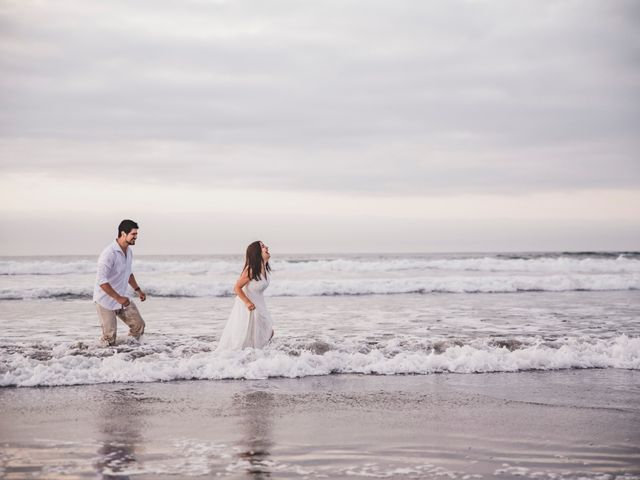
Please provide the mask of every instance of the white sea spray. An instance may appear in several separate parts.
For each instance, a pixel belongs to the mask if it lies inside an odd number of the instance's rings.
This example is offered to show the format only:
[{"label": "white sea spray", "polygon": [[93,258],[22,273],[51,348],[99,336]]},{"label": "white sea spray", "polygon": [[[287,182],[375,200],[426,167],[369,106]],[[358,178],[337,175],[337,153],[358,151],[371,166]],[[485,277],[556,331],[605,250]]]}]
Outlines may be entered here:
[{"label": "white sea spray", "polygon": [[[137,345],[124,344],[112,349],[105,349],[96,345],[80,351],[76,343],[63,343],[55,345],[23,345],[12,353],[4,353],[0,361],[0,386],[19,386],[23,387],[69,385],[121,382],[149,382],[194,379],[261,379],[277,377],[291,378],[346,373],[383,375],[453,373],[466,374],[492,372],[510,372],[583,368],[603,368],[640,369],[640,339],[622,335],[609,339],[568,338],[551,345],[545,342],[527,340],[515,349],[497,346],[488,339],[478,339],[462,345],[452,341],[450,346],[441,352],[422,342],[415,343],[403,350],[398,351],[396,342],[393,346],[384,344],[368,351],[361,349],[357,342],[332,345],[328,351],[317,353],[310,349],[290,345],[284,340],[264,350],[249,349],[239,352],[214,352],[207,343],[188,340],[178,348],[159,343]],[[44,349],[52,354],[45,358],[33,352]]]}]

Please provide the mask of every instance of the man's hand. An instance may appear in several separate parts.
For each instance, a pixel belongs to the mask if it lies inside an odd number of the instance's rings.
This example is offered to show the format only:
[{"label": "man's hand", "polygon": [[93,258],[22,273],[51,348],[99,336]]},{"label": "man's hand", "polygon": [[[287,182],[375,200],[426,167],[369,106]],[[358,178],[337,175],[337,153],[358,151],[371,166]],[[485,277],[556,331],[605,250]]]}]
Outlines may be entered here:
[{"label": "man's hand", "polygon": [[121,306],[126,307],[130,305],[130,299],[127,297],[122,296],[118,296],[118,297],[116,300]]},{"label": "man's hand", "polygon": [[140,289],[136,291],[136,292],[141,301],[144,302],[146,300],[146,296],[145,292]]}]

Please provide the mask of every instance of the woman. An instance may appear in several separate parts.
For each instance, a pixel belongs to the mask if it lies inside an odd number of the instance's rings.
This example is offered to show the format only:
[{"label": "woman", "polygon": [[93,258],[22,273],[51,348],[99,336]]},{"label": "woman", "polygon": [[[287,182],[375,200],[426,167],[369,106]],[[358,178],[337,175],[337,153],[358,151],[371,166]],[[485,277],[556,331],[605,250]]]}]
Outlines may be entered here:
[{"label": "woman", "polygon": [[241,275],[233,288],[237,296],[231,313],[220,339],[217,350],[240,350],[248,347],[255,348],[263,348],[273,336],[272,321],[265,303],[263,293],[270,283],[268,275],[271,270],[269,263],[270,256],[268,247],[259,241],[251,243],[247,248],[244,267]]}]

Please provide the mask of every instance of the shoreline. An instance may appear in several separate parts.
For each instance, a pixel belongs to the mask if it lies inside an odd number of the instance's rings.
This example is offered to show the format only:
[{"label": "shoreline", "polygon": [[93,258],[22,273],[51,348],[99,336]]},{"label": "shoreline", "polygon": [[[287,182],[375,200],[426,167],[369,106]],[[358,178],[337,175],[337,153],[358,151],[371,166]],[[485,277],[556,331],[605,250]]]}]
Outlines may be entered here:
[{"label": "shoreline", "polygon": [[[188,383],[215,382],[257,382],[300,381],[331,377],[353,377],[357,378],[376,377],[382,377],[387,378],[402,377],[461,376],[504,375],[538,374],[586,371],[610,371],[608,370],[635,372],[640,376],[640,370],[632,368],[604,367],[567,367],[563,368],[548,369],[536,368],[508,371],[474,371],[470,372],[438,371],[426,373],[413,372],[388,374],[373,372],[369,373],[353,372],[334,372],[326,374],[310,374],[298,377],[276,376],[264,378],[220,378],[216,379],[202,378],[180,378],[165,380],[133,381],[107,381],[99,383],[48,385],[35,385],[31,386],[15,385],[0,386],[0,397],[3,390],[10,390],[67,389],[88,387],[115,386],[129,387],[160,384],[165,385]],[[128,346],[125,342],[121,345]],[[85,342],[77,342],[81,344]]]}]

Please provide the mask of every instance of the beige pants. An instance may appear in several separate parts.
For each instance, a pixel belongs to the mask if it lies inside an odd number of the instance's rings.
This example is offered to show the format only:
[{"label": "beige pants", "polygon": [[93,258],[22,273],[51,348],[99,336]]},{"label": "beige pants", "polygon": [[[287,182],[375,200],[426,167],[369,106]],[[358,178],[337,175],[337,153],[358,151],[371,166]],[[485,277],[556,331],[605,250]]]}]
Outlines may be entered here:
[{"label": "beige pants", "polygon": [[129,305],[118,310],[109,310],[96,303],[97,312],[101,321],[102,329],[102,340],[109,345],[113,345],[116,341],[117,325],[117,318],[120,318],[129,328],[129,335],[139,339],[144,332],[145,324],[135,303],[131,302]]}]

